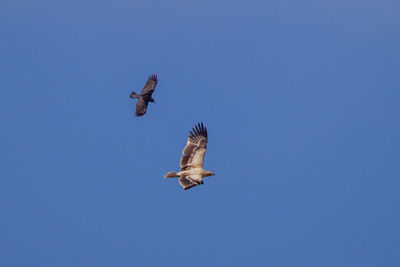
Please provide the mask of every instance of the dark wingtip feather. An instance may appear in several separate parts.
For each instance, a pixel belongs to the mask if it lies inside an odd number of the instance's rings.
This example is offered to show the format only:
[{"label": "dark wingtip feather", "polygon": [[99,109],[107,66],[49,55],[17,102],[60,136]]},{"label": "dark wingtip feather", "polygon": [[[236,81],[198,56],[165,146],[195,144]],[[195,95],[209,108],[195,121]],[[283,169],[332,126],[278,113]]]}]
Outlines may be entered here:
[{"label": "dark wingtip feather", "polygon": [[196,137],[200,136],[207,137],[207,130],[203,123],[201,122],[200,122],[195,125],[190,132],[190,138],[196,140]]},{"label": "dark wingtip feather", "polygon": [[189,138],[194,141],[198,141],[200,136],[208,138],[207,130],[203,123],[202,122],[198,122],[189,132]]},{"label": "dark wingtip feather", "polygon": [[203,136],[207,137],[207,130],[202,121],[201,123],[198,124],[200,125]]},{"label": "dark wingtip feather", "polygon": [[200,124],[199,122],[199,126],[201,130],[202,135],[205,137],[207,137],[207,132],[206,128],[203,123],[202,121]]},{"label": "dark wingtip feather", "polygon": [[157,79],[157,75],[155,74],[153,74],[149,76],[148,79],[150,80],[157,81],[155,82],[159,81]]}]

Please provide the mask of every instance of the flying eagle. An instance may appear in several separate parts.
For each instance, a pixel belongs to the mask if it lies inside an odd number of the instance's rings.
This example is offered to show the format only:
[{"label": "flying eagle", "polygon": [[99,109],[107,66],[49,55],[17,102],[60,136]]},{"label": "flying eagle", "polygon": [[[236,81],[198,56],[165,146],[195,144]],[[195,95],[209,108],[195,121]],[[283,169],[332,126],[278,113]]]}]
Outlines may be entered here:
[{"label": "flying eagle", "polygon": [[206,150],[207,146],[207,130],[202,123],[198,123],[192,130],[189,135],[188,139],[187,144],[183,150],[180,164],[181,168],[181,172],[168,172],[163,178],[168,178],[179,177],[179,182],[184,189],[185,190],[198,185],[204,183],[202,178],[205,177],[215,175],[215,174],[209,171],[205,171],[203,168],[203,163]]},{"label": "flying eagle", "polygon": [[148,102],[155,102],[152,96],[153,93],[158,81],[157,77],[154,73],[153,75],[149,76],[147,81],[140,94],[139,96],[136,92],[131,92],[130,97],[133,98],[138,99],[137,103],[136,104],[136,110],[135,115],[137,116],[141,116],[145,114],[148,104]]}]

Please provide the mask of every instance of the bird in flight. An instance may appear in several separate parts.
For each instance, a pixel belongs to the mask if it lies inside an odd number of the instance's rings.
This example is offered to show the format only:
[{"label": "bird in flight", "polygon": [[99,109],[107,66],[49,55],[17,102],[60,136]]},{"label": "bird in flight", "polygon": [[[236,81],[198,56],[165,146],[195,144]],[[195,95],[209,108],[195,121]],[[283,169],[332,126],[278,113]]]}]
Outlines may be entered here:
[{"label": "bird in flight", "polygon": [[207,139],[208,141],[207,131],[206,127],[204,127],[203,123],[198,123],[192,130],[189,135],[188,139],[187,144],[183,150],[181,160],[180,162],[181,170],[180,172],[168,172],[163,178],[168,178],[179,177],[179,182],[184,189],[185,190],[198,185],[204,183],[202,178],[210,176],[215,175],[215,174],[209,171],[204,171],[203,166],[204,158],[207,146]]},{"label": "bird in flight", "polygon": [[158,81],[157,77],[154,73],[153,75],[149,76],[147,81],[140,94],[135,93],[137,92],[132,92],[130,95],[131,98],[137,99],[135,115],[137,116],[141,116],[145,114],[148,104],[148,102],[155,102],[152,96],[153,93]]}]

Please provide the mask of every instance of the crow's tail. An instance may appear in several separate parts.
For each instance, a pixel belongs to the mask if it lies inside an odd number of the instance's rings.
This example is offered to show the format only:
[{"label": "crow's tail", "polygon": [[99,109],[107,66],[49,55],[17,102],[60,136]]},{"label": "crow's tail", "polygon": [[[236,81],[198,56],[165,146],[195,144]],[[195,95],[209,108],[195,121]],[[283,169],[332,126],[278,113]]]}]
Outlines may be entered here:
[{"label": "crow's tail", "polygon": [[135,99],[139,98],[139,96],[136,92],[132,92],[130,95],[131,98],[137,98]]}]

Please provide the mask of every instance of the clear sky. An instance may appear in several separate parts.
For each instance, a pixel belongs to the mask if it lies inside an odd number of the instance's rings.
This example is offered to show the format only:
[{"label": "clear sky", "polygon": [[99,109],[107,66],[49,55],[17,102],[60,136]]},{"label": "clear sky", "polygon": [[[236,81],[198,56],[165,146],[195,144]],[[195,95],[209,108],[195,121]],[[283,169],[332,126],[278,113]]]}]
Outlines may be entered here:
[{"label": "clear sky", "polygon": [[[256,1],[160,1],[42,1],[3,0],[0,4],[0,148],[0,266],[361,266],[400,266],[400,33],[400,1],[341,0],[337,1],[288,0]],[[190,129],[201,120],[208,127],[209,139],[204,168],[217,174],[205,179],[205,184],[184,192],[177,180],[165,180],[164,173],[179,170],[179,159]],[[159,82],[146,115],[139,118],[134,116],[135,101],[128,97],[132,90],[140,91],[148,75],[158,74]]]}]

